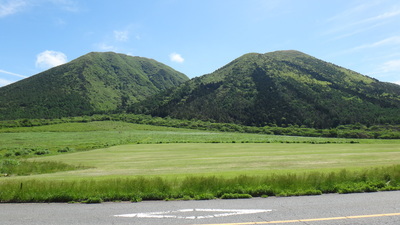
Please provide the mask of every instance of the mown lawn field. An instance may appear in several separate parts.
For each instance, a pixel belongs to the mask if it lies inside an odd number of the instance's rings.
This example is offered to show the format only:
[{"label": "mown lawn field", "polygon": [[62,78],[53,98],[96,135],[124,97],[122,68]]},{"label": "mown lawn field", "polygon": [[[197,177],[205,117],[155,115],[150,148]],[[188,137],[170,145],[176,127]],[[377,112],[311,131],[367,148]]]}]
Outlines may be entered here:
[{"label": "mown lawn field", "polygon": [[93,168],[89,169],[48,175],[45,176],[60,177],[115,176],[139,176],[143,175],[168,176],[207,175],[222,175],[226,176],[263,174],[294,171],[341,169],[345,168],[350,169],[398,164],[400,157],[400,145],[396,144],[298,144],[232,143],[182,143],[180,144],[138,144],[124,145],[89,151],[52,156],[37,158],[36,161],[61,161],[68,164],[83,165]]}]

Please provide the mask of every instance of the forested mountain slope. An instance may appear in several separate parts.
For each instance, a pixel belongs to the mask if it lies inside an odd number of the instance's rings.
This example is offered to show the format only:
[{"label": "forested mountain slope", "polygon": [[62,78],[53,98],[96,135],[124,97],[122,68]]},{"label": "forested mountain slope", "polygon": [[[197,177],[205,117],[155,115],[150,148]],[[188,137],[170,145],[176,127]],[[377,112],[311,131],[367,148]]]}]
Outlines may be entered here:
[{"label": "forested mountain slope", "polygon": [[385,83],[344,68],[334,65],[297,51],[278,51],[264,54],[250,53],[236,59],[213,73],[198,77],[184,83],[177,88],[171,89],[131,106],[130,112],[150,114],[154,116],[170,116],[175,118],[213,120],[218,122],[237,123],[247,125],[263,126],[275,124],[279,126],[291,124],[303,125],[320,128],[335,127],[342,124],[352,124],[357,123],[368,124],[400,123],[400,85]]},{"label": "forested mountain slope", "polygon": [[176,86],[188,80],[187,76],[163,64],[151,59],[130,56],[108,52],[101,53],[97,52],[92,52],[68,63],[54,68],[7,86],[0,88],[0,120],[22,118],[51,118],[65,116],[71,116],[110,112],[123,110],[126,106],[144,99],[162,90]]}]

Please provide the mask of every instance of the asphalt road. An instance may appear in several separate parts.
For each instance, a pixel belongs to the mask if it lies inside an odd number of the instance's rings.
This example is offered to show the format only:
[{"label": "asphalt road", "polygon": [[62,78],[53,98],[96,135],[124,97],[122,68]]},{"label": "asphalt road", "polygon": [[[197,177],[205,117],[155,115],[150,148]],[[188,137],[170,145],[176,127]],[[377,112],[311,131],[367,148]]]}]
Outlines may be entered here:
[{"label": "asphalt road", "polygon": [[259,198],[235,200],[187,201],[149,201],[137,203],[125,202],[119,203],[85,204],[0,204],[0,225],[49,224],[65,225],[78,224],[138,224],[142,225],[153,224],[161,225],[166,224],[216,224],[220,225],[227,224],[235,225],[258,224],[330,225],[335,224],[348,225],[375,224],[396,225],[400,224],[400,191],[390,192],[367,193],[357,194],[332,194],[317,196]]}]

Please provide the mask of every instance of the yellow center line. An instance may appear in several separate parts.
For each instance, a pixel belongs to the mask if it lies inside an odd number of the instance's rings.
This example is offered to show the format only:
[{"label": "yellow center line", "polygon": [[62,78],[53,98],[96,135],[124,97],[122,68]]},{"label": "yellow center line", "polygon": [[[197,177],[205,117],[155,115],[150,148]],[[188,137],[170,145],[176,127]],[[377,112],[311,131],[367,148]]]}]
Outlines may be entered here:
[{"label": "yellow center line", "polygon": [[288,220],[275,221],[255,222],[233,223],[229,223],[209,224],[202,224],[205,225],[247,225],[266,224],[275,224],[294,223],[304,222],[321,221],[336,220],[355,219],[365,218],[382,217],[396,216],[400,216],[400,213],[390,213],[386,214],[381,214],[363,215],[351,216],[339,217],[319,218],[306,219]]}]

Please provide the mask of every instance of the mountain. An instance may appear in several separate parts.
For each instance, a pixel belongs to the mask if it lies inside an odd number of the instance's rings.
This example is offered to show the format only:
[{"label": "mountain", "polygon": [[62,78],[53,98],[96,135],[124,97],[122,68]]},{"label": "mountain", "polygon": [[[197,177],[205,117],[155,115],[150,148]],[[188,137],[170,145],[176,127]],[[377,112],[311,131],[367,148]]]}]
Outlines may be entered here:
[{"label": "mountain", "polygon": [[92,52],[63,65],[48,70],[10,85],[0,88],[0,120],[22,118],[50,118],[66,116],[73,116],[116,111],[161,91],[178,85],[190,79],[187,76],[169,67],[154,60],[140,57],[135,57],[109,52]]},{"label": "mountain", "polygon": [[257,126],[273,125],[284,126],[289,124],[320,128],[335,127],[342,124],[349,124],[360,123],[368,125],[390,123],[400,123],[400,86],[395,84],[381,82],[377,80],[321,60],[297,51],[279,51],[264,54],[250,53],[240,57],[212,73],[195,78],[182,84],[178,88],[170,89],[132,106],[130,112],[150,114],[154,116],[168,116],[185,119],[197,119]]}]

